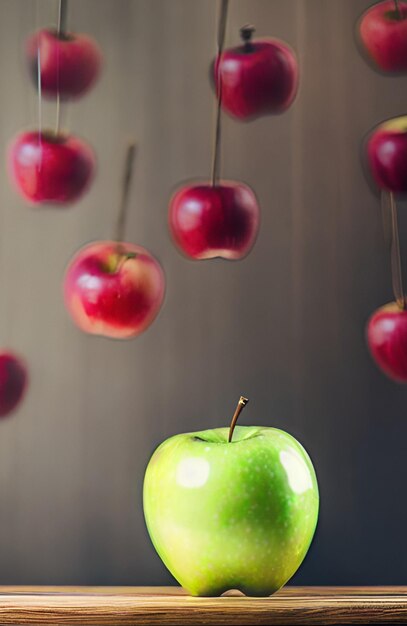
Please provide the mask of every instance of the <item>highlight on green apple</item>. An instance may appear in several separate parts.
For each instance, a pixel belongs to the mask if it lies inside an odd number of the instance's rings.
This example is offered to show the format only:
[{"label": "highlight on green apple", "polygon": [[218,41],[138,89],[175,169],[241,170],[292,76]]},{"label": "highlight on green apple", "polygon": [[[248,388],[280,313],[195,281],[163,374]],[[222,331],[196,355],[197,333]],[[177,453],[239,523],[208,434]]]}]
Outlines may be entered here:
[{"label": "highlight on green apple", "polygon": [[248,400],[241,396],[229,427],[176,435],[163,442],[155,451],[147,467],[144,483],[144,513],[149,534],[157,552],[169,571],[190,594],[196,596],[218,596],[231,589],[239,590],[249,596],[267,596],[273,594],[287,582],[297,570],[305,557],[313,537],[318,519],[319,495],[315,471],[309,456],[300,443],[289,434],[276,428],[251,426],[236,426],[238,416]]}]

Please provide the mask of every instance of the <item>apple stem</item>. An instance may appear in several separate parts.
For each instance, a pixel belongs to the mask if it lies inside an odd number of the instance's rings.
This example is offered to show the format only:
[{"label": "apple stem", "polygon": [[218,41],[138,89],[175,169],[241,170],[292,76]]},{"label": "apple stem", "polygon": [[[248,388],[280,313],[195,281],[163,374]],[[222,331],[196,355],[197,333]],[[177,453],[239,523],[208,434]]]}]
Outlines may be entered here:
[{"label": "apple stem", "polygon": [[120,242],[123,240],[129,204],[129,199],[132,179],[133,177],[133,168],[136,152],[136,142],[132,140],[127,147],[122,185],[121,197],[116,225],[116,234],[115,238],[120,248]]},{"label": "apple stem", "polygon": [[124,253],[119,257],[119,261],[115,269],[115,272],[119,272],[122,267],[127,260],[136,258],[137,254],[136,252],[127,252],[129,253]]},{"label": "apple stem", "polygon": [[399,0],[394,0],[395,6],[395,10],[398,16],[398,19],[402,19],[402,16],[399,4]]},{"label": "apple stem", "polygon": [[228,8],[229,0],[221,0],[219,12],[217,40],[217,53],[215,62],[216,74],[216,78],[215,82],[217,89],[217,101],[215,117],[212,164],[212,171],[211,178],[212,186],[215,186],[219,177],[219,156],[221,140],[221,116],[222,94],[222,84],[220,68],[221,62],[221,56],[223,51],[225,38]]},{"label": "apple stem", "polygon": [[244,43],[244,48],[245,52],[251,52],[253,49],[252,41],[251,41],[254,31],[255,33],[255,27],[252,25],[248,24],[243,26],[240,29],[240,34],[241,38]]},{"label": "apple stem", "polygon": [[246,405],[249,401],[248,399],[242,396],[241,396],[239,400],[234,414],[231,423],[229,431],[228,442],[228,443],[232,442],[233,433],[239,416],[241,412]]},{"label": "apple stem", "polygon": [[404,293],[401,258],[397,209],[396,201],[392,192],[383,191],[381,200],[383,209],[385,212],[388,206],[390,212],[391,226],[391,242],[390,244],[391,270],[393,291],[396,302],[401,311],[406,308],[406,299]]}]

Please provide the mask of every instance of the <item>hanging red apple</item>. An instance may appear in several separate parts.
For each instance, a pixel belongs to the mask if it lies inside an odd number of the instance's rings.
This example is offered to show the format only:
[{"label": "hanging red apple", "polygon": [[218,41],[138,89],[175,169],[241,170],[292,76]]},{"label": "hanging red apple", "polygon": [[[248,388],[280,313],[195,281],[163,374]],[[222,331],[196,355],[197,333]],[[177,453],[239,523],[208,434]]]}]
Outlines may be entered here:
[{"label": "hanging red apple", "polygon": [[139,335],[147,329],[159,313],[165,295],[165,276],[160,264],[144,247],[123,241],[126,221],[129,205],[130,188],[137,145],[133,142],[127,148],[119,211],[117,216],[115,240],[93,242],[80,249],[69,263],[64,280],[64,294],[66,307],[77,326],[85,332],[111,338],[124,339]]},{"label": "hanging red apple", "polygon": [[400,308],[395,301],[376,310],[369,320],[367,326],[367,340],[370,352],[374,360],[380,369],[388,376],[395,381],[407,383],[407,310]]},{"label": "hanging red apple", "polygon": [[28,378],[26,366],[19,357],[7,351],[0,353],[0,418],[5,417],[15,410],[21,401],[27,386]]},{"label": "hanging red apple", "polygon": [[123,339],[136,336],[145,331],[157,316],[163,302],[165,287],[165,277],[159,262],[143,247],[128,243],[113,241],[101,241],[92,243],[82,248],[70,262],[65,275],[64,286],[65,304],[73,320],[79,328],[85,332],[112,338]]},{"label": "hanging red apple", "polygon": [[359,23],[359,30],[360,40],[364,50],[377,69],[389,73],[407,73],[407,2],[391,0],[386,0],[375,4],[365,11]]},{"label": "hanging red apple", "polygon": [[10,177],[19,193],[32,204],[51,204],[66,205],[77,201],[85,192],[88,188],[92,179],[95,167],[95,159],[92,149],[82,140],[71,135],[57,134],[50,131],[32,131],[20,133],[12,142],[8,154],[8,164]]},{"label": "hanging red apple", "polygon": [[36,85],[38,84],[38,62],[40,58],[40,70],[41,90],[44,97],[53,99],[59,95],[62,99],[76,98],[87,92],[94,84],[99,76],[102,65],[102,53],[97,43],[89,35],[71,33],[50,29],[41,29],[28,39],[26,47],[26,55],[31,73]]},{"label": "hanging red apple", "polygon": [[[211,178],[210,182],[194,183],[181,186],[172,197],[169,204],[169,227],[175,243],[186,256],[192,259],[209,259],[217,257],[233,260],[241,259],[249,253],[253,246],[257,236],[260,218],[260,209],[255,195],[251,188],[240,182],[222,180],[220,176],[221,116],[224,96],[228,93],[223,87],[223,79],[217,92],[216,116],[214,122],[214,134],[212,158]],[[223,59],[223,50],[226,28],[228,0],[222,0],[220,7],[217,44],[217,59]]]},{"label": "hanging red apple", "polygon": [[221,257],[234,260],[242,258],[248,254],[254,244],[258,231],[260,216],[260,211],[255,194],[248,185],[238,182],[223,180],[216,184],[200,183],[184,186],[177,190],[170,201],[169,214],[169,227],[174,240],[181,251],[187,256],[193,259],[208,259],[216,257]]},{"label": "hanging red apple", "polygon": [[402,194],[407,192],[407,116],[396,117],[381,124],[371,133],[367,143],[367,157],[370,170],[375,181],[379,188],[398,194]]},{"label": "hanging red apple", "polygon": [[[245,26],[240,31],[244,43],[239,46],[227,49],[221,53],[214,65],[215,82],[218,95],[221,91],[223,109],[233,116],[241,120],[249,120],[264,115],[280,113],[284,111],[292,104],[298,89],[298,65],[294,51],[284,42],[274,39],[266,39],[252,40],[253,26]],[[221,90],[218,88],[221,82]]]}]

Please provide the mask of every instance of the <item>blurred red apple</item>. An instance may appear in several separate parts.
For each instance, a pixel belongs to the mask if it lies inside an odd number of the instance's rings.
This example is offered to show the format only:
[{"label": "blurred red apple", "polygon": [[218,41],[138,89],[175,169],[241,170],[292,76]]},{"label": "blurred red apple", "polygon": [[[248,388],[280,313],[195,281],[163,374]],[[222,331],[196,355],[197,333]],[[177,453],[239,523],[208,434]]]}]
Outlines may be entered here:
[{"label": "blurred red apple", "polygon": [[367,341],[372,357],[381,370],[392,379],[398,382],[407,382],[407,311],[400,308],[395,301],[376,310],[369,320],[367,327]]},{"label": "blurred red apple", "polygon": [[222,84],[222,108],[233,116],[241,120],[248,120],[263,115],[281,113],[291,105],[295,97],[298,87],[298,64],[293,50],[285,43],[276,39],[252,40],[253,27],[246,26],[241,29],[241,34],[244,41],[243,45],[225,50],[214,64],[216,88],[219,96],[219,80]]},{"label": "blurred red apple", "polygon": [[90,37],[84,34],[60,33],[52,29],[42,29],[30,37],[27,42],[26,49],[27,58],[32,75],[36,85],[38,84],[38,51],[40,57],[41,77],[41,91],[43,96],[54,99],[58,92],[62,99],[74,98],[80,96],[89,90],[98,78],[102,64],[102,53],[97,43]]},{"label": "blurred red apple", "polygon": [[371,134],[367,143],[367,151],[368,163],[372,174],[375,181],[380,188],[395,193],[407,193],[407,115],[402,117],[394,118],[379,125]]},{"label": "blurred red apple", "polygon": [[399,1],[397,8],[395,0],[386,0],[377,3],[370,7],[363,15],[359,23],[359,31],[361,43],[369,58],[377,68],[385,72],[396,73],[407,72],[407,2]]},{"label": "blurred red apple", "polygon": [[170,201],[169,216],[169,227],[175,242],[184,254],[193,259],[208,259],[216,257],[222,257],[233,260],[240,259],[247,255],[254,244],[259,227],[260,211],[255,194],[250,187],[240,182],[228,181],[222,181],[216,185],[200,183],[184,186],[177,190]]},{"label": "blurred red apple", "polygon": [[85,246],[74,256],[67,268],[64,283],[65,304],[75,324],[85,332],[119,339],[123,339],[139,335],[147,329],[156,317],[162,305],[165,289],[165,277],[159,262],[144,248],[133,244],[113,241],[99,241]]},{"label": "blurred red apple", "polygon": [[22,360],[9,351],[0,353],[0,418],[6,417],[16,408],[22,399],[27,386],[28,377],[26,368]]},{"label": "blurred red apple", "polygon": [[92,149],[82,140],[71,135],[57,134],[50,131],[33,131],[19,133],[10,146],[8,154],[8,165],[10,177],[21,195],[32,204],[58,204],[63,205],[72,203],[79,199],[89,186],[95,169],[95,159]]}]

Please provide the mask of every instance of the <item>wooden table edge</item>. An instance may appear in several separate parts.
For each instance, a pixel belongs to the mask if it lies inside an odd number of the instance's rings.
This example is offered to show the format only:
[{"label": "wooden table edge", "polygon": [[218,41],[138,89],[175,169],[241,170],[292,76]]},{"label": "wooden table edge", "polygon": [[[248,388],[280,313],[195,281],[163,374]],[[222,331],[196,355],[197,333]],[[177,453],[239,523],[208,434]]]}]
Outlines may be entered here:
[{"label": "wooden table edge", "polygon": [[230,626],[241,624],[262,626],[316,624],[407,624],[407,587],[287,587],[270,598],[250,598],[234,594],[217,598],[192,598],[176,587],[73,587],[1,586],[0,591],[0,625],[31,625],[60,624],[90,626],[175,625],[180,626],[205,625]]}]

